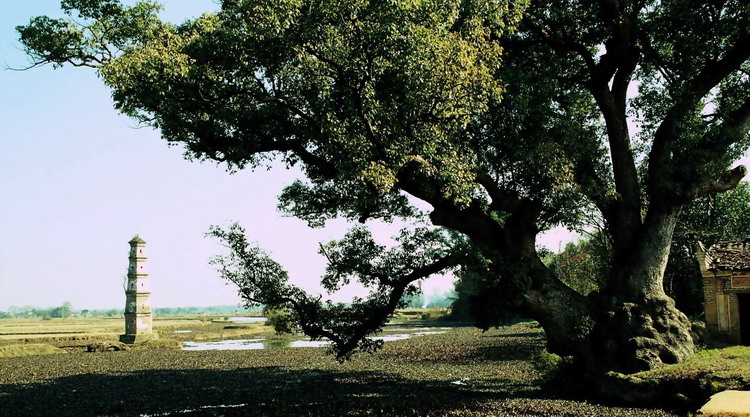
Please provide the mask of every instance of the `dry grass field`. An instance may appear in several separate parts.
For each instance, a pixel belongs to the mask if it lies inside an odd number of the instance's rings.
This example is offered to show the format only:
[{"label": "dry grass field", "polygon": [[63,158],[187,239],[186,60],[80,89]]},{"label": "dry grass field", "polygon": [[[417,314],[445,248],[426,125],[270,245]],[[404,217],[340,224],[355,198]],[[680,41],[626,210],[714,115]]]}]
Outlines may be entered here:
[{"label": "dry grass field", "polygon": [[[75,346],[95,341],[116,340],[124,333],[124,318],[95,318],[35,319],[0,319],[0,346],[23,343],[47,343],[56,346]],[[274,331],[261,323],[234,323],[223,319],[227,316],[192,316],[188,317],[172,316],[154,317],[154,330],[160,337],[182,340],[204,340],[227,339],[270,334]]]}]

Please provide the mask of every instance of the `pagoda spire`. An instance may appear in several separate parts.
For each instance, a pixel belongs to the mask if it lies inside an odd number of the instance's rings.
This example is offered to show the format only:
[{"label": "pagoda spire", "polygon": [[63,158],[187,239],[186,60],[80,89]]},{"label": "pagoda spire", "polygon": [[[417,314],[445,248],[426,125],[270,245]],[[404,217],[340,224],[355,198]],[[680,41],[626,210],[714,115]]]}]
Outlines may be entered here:
[{"label": "pagoda spire", "polygon": [[130,242],[129,262],[126,287],[125,328],[125,333],[119,337],[121,342],[130,344],[156,338],[157,334],[153,333],[152,324],[153,319],[150,298],[151,294],[146,252],[146,242],[137,235]]}]

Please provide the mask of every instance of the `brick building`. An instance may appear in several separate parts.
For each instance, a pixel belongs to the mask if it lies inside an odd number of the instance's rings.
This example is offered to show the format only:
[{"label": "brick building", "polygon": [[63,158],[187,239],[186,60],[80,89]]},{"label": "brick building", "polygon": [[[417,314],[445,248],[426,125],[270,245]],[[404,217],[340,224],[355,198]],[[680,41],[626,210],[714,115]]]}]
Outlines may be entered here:
[{"label": "brick building", "polygon": [[722,241],[706,249],[700,242],[696,252],[703,279],[705,299],[705,317],[707,330],[713,335],[737,344],[750,345],[750,238],[738,241]]}]

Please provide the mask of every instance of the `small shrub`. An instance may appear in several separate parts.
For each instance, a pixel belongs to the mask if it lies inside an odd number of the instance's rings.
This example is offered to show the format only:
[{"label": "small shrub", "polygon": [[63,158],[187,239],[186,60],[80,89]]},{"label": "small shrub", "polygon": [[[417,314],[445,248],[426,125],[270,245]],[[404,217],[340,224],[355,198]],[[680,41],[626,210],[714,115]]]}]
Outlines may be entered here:
[{"label": "small shrub", "polygon": [[283,310],[274,309],[268,311],[266,325],[273,326],[276,334],[280,335],[286,333],[291,333],[295,330],[295,325],[294,321],[290,312]]},{"label": "small shrub", "polygon": [[437,320],[446,320],[450,315],[450,310],[445,308],[431,308],[421,314],[421,320],[430,320],[428,321]]},{"label": "small shrub", "polygon": [[564,359],[558,355],[549,352],[545,349],[541,349],[535,354],[531,358],[533,366],[540,372],[544,374],[556,374],[565,363]]},{"label": "small shrub", "polygon": [[571,380],[575,380],[578,372],[575,368],[571,357],[562,357],[556,354],[548,352],[546,349],[541,349],[531,356],[531,362],[535,369],[543,375],[543,379],[552,384],[550,387],[554,387],[558,390],[565,391],[576,389],[570,383]]}]

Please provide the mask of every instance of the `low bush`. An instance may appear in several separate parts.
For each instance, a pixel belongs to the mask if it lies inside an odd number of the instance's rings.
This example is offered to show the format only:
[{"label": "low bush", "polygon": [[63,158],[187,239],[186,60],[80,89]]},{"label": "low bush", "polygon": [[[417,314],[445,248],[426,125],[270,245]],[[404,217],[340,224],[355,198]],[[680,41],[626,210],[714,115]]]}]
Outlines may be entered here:
[{"label": "low bush", "polygon": [[450,313],[447,309],[435,309],[424,312],[421,316],[421,320],[440,320],[444,319],[448,317]]},{"label": "low bush", "polygon": [[290,312],[283,310],[279,310],[276,309],[268,311],[266,325],[272,326],[277,334],[280,335],[286,333],[293,333],[295,329],[295,325]]}]

